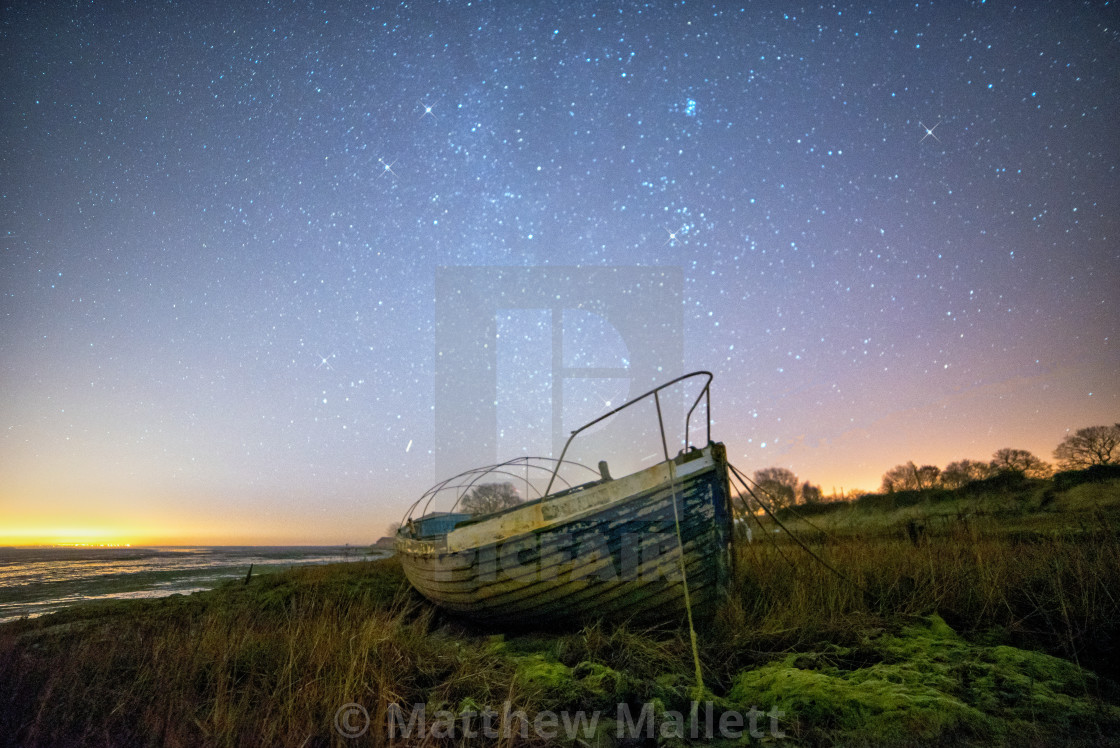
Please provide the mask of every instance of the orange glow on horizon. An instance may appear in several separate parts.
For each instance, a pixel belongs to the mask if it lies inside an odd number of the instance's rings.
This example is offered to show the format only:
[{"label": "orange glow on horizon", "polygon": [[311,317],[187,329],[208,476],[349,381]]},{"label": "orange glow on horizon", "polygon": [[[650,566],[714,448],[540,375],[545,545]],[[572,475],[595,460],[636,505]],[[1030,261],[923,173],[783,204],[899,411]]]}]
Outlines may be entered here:
[{"label": "orange glow on horizon", "polygon": [[0,547],[60,547],[93,548],[224,546],[317,546],[349,545],[360,546],[370,543],[382,534],[380,526],[370,531],[371,538],[355,537],[351,531],[343,535],[322,532],[296,535],[275,527],[260,527],[256,532],[246,531],[244,527],[229,528],[210,525],[169,531],[165,526],[145,527],[100,526],[93,524],[84,527],[79,525],[53,526],[37,518],[25,517],[26,525],[14,527],[8,526],[0,528]]},{"label": "orange glow on horizon", "polygon": [[88,527],[58,527],[28,526],[20,528],[7,527],[0,531],[0,545],[15,546],[63,546],[86,547],[126,547],[134,544],[130,534],[114,528]]}]

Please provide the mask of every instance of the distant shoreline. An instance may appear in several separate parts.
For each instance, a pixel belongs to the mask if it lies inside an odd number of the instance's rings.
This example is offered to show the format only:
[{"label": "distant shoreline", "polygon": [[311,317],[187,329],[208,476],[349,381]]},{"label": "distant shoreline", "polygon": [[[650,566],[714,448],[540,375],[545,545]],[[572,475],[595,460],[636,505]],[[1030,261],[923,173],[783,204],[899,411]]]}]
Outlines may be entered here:
[{"label": "distant shoreline", "polygon": [[253,577],[293,567],[379,559],[391,555],[389,551],[368,546],[238,546],[30,547],[3,546],[0,550],[0,623],[25,618],[35,618],[78,604],[114,600],[164,597],[210,590],[227,581],[246,577],[251,566]]}]

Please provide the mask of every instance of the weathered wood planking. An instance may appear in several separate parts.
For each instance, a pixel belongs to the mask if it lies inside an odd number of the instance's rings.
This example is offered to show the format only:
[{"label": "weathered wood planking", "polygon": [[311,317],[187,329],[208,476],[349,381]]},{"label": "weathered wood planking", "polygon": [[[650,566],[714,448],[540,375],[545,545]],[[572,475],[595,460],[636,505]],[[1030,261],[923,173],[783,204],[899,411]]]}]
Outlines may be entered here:
[{"label": "weathered wood planking", "polygon": [[[525,504],[428,538],[397,537],[397,551],[410,582],[427,598],[445,609],[481,622],[526,625],[553,625],[597,619],[669,620],[684,616],[684,589],[679,563],[683,546],[685,570],[694,617],[710,617],[725,595],[730,576],[732,530],[726,454],[723,444],[714,443],[617,480],[599,482]],[[674,519],[674,497],[680,520],[680,542]]]}]

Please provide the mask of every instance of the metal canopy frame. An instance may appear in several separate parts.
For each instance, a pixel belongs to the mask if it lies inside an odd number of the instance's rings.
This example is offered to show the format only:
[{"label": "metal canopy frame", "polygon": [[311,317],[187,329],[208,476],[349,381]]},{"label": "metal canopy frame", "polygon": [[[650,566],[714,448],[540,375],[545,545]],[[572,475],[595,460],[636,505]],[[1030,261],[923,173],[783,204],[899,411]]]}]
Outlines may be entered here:
[{"label": "metal canopy frame", "polygon": [[[561,490],[571,489],[573,484],[559,475],[560,469],[569,466],[585,470],[598,478],[599,473],[582,463],[564,459],[573,440],[583,431],[648,398],[652,398],[656,409],[665,461],[670,459],[665,432],[659,392],[683,381],[697,377],[705,377],[703,386],[686,414],[684,451],[689,450],[691,417],[702,399],[705,403],[707,444],[711,442],[710,388],[713,377],[711,372],[700,370],[683,375],[667,382],[586,423],[571,433],[558,459],[543,457],[519,457],[500,463],[468,470],[435,484],[410,506],[402,519],[402,526],[410,521],[418,508],[423,505],[420,516],[425,516],[437,495],[449,491],[456,492],[455,501],[450,511],[454,511],[462,499],[473,488],[490,475],[513,477],[526,484],[526,498],[531,500],[542,499],[550,495],[553,486],[558,478],[564,486]],[[549,481],[543,493],[533,487],[529,475],[531,471],[543,479],[543,472],[550,473]],[[524,475],[513,472],[524,470]],[[530,499],[530,492],[537,495]]]},{"label": "metal canopy frame", "polygon": [[[655,404],[665,460],[670,460],[664,429],[659,392],[684,380],[700,376],[707,377],[703,387],[687,413],[685,424],[685,452],[689,447],[689,430],[691,416],[703,397],[707,416],[706,433],[707,443],[711,442],[710,388],[713,377],[711,372],[701,370],[680,376],[653,389],[596,418],[573,431],[566,442],[559,458],[559,463],[562,463],[570,445],[577,435],[592,426],[652,396]],[[549,495],[557,471],[555,471],[543,495]]]}]

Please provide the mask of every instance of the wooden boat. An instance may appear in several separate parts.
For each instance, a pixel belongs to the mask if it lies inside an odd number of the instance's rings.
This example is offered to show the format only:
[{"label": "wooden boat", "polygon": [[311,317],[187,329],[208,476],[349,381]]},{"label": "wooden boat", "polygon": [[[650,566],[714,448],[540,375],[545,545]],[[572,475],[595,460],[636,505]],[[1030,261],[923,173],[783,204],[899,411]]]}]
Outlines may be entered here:
[{"label": "wooden boat", "polygon": [[[710,372],[695,372],[662,385],[573,431],[559,459],[523,458],[467,472],[436,485],[411,507],[396,537],[396,552],[412,585],[437,606],[479,622],[502,625],[552,626],[596,619],[628,619],[641,622],[683,620],[689,604],[695,619],[709,618],[724,597],[731,574],[732,523],[726,449],[710,439]],[[588,428],[648,398],[656,404],[665,460],[614,480],[602,461],[599,472],[580,466],[590,481],[562,485],[561,471],[575,464],[564,459],[573,440]],[[532,474],[550,474],[547,486],[539,498],[488,514],[474,515],[461,511],[428,511],[437,495],[451,492],[457,506],[472,487],[497,478],[526,475],[525,486],[532,486]],[[669,457],[662,418],[661,392],[672,385],[698,376],[706,378],[685,419],[684,448],[674,457]],[[702,398],[707,412],[707,445],[700,447],[688,445],[689,420]]]}]

